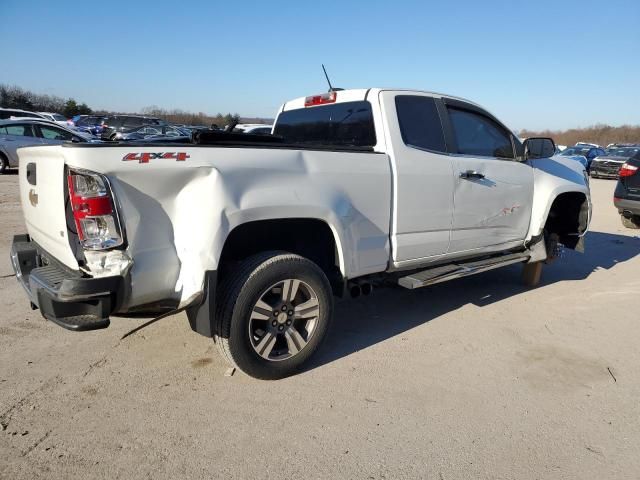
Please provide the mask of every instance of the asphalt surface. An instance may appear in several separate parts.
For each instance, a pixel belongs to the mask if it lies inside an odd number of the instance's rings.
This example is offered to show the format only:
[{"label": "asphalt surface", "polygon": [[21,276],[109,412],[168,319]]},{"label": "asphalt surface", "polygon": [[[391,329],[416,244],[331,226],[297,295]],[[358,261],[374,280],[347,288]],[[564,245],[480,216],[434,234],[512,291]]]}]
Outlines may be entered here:
[{"label": "asphalt surface", "polygon": [[640,232],[623,228],[612,204],[613,181],[593,180],[594,215],[584,254],[568,252],[554,264],[546,267],[540,287],[528,290],[520,282],[521,267],[514,266],[414,291],[391,289],[375,291],[371,297],[339,303],[328,341],[305,373],[277,382],[256,381],[238,372],[230,378],[211,341],[190,331],[185,315],[171,316],[121,341],[122,336],[145,320],[116,318],[107,330],[80,334],[66,331],[31,311],[24,292],[13,277],[8,255],[12,234],[25,232],[17,194],[17,175],[3,175],[0,184],[0,479],[17,479],[338,478],[371,479],[421,478],[442,479],[609,479],[640,478],[640,317],[638,313]]}]

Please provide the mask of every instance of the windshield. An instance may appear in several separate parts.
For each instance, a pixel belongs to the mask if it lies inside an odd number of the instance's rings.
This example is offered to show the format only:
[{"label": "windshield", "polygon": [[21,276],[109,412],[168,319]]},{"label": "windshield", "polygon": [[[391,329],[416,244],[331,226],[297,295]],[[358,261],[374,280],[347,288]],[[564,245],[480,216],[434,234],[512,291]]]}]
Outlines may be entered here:
[{"label": "windshield", "polygon": [[606,151],[606,156],[630,157],[639,151],[640,151],[640,147],[625,147],[621,148],[611,148]]},{"label": "windshield", "polygon": [[55,121],[66,121],[67,119],[63,115],[59,114],[53,114],[52,116]]},{"label": "windshield", "polygon": [[580,148],[572,147],[564,150],[564,151],[560,154],[564,156],[581,155],[586,156],[591,148]]}]

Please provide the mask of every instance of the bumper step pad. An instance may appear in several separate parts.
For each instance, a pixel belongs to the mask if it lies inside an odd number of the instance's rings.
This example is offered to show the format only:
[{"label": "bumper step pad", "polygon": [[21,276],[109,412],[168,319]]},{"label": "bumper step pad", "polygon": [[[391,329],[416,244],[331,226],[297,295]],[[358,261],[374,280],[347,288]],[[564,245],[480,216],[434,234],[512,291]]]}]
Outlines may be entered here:
[{"label": "bumper step pad", "polygon": [[77,331],[87,331],[107,328],[110,324],[110,320],[107,318],[103,318],[93,315],[78,315],[76,316],[53,318],[49,318],[50,321],[68,330]]},{"label": "bumper step pad", "polygon": [[94,278],[86,276],[78,270],[71,270],[48,256],[38,245],[25,235],[14,236],[11,254],[13,266],[18,280],[27,292],[33,308],[38,308],[45,318],[68,330],[75,331],[86,331],[106,328],[110,325],[109,316],[117,307],[124,293],[124,278],[120,276]]}]

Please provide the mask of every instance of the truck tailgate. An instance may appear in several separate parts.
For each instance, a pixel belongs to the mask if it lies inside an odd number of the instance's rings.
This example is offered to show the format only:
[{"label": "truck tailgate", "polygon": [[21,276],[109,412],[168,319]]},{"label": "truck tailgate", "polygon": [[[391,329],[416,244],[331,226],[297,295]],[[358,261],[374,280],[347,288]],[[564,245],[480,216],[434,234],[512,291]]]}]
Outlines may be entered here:
[{"label": "truck tailgate", "polygon": [[69,243],[65,209],[66,188],[64,159],[61,146],[39,146],[18,149],[19,163],[19,179],[21,203],[28,233],[32,239],[57,260],[72,269],[77,270],[79,266]]}]

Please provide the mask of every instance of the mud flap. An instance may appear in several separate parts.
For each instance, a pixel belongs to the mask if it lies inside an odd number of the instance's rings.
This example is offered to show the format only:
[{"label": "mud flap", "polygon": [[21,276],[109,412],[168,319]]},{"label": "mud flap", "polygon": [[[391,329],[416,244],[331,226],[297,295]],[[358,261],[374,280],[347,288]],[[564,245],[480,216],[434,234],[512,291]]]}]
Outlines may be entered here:
[{"label": "mud flap", "polygon": [[533,263],[528,263],[523,266],[522,278],[524,285],[530,287],[534,287],[538,285],[540,281],[541,277],[542,269],[544,262],[540,261]]},{"label": "mud flap", "polygon": [[204,297],[202,303],[187,308],[186,313],[192,330],[202,335],[210,338],[214,336],[215,330],[215,325],[214,321],[217,278],[217,271],[208,271],[205,273],[204,292]]}]

